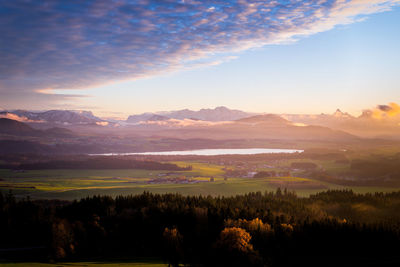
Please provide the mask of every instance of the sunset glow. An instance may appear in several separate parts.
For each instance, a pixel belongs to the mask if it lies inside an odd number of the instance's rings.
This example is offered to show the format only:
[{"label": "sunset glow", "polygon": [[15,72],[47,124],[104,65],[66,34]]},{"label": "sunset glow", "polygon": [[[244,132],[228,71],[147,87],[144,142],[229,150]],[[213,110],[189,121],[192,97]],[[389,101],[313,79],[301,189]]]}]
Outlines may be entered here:
[{"label": "sunset glow", "polygon": [[100,266],[189,267],[400,266],[400,0],[15,0],[0,0],[0,266],[20,267],[31,266]]},{"label": "sunset glow", "polygon": [[222,2],[204,1],[200,2],[189,1],[145,1],[134,4],[129,1],[95,2],[68,4],[62,1],[11,1],[2,3],[0,21],[2,37],[0,76],[1,108],[6,109],[24,109],[28,102],[32,110],[59,109],[92,110],[96,115],[122,118],[135,113],[189,108],[198,109],[223,105],[252,112],[293,113],[309,113],[332,112],[337,108],[359,115],[364,108],[400,100],[398,71],[400,59],[398,52],[399,0],[355,1],[281,1],[242,1]]}]

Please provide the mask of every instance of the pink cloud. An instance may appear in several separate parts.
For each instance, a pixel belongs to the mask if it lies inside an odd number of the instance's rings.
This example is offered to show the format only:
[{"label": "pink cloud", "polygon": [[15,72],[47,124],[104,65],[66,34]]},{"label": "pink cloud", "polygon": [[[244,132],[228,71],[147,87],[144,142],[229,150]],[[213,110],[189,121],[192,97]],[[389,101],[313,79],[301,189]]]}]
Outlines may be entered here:
[{"label": "pink cloud", "polygon": [[8,112],[6,113],[0,114],[0,118],[5,118],[22,122],[30,122],[41,123],[45,121],[39,120],[33,120],[26,118],[28,117],[22,116],[18,116],[17,114],[9,113]]}]

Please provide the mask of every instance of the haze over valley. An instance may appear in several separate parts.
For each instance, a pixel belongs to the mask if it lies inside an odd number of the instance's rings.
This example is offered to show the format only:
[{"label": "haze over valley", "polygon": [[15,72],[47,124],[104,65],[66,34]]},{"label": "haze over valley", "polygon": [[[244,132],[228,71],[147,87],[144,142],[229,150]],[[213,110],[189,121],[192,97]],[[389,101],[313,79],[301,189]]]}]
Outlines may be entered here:
[{"label": "haze over valley", "polygon": [[[33,152],[37,149],[51,153],[71,153],[75,152],[84,153],[138,152],[218,148],[250,148],[256,146],[267,148],[295,148],[300,149],[308,146],[310,141],[326,142],[335,142],[346,145],[374,140],[374,142],[384,142],[388,140],[400,140],[400,115],[398,106],[394,103],[389,105],[382,105],[372,110],[364,110],[361,116],[353,116],[338,110],[331,114],[308,115],[304,114],[257,114],[220,107],[213,109],[204,109],[197,111],[185,110],[166,112],[147,113],[129,116],[126,120],[109,120],[98,117],[89,111],[53,110],[40,112],[17,110],[0,112],[0,140],[4,145],[0,149],[1,153],[8,153],[14,150],[28,153]],[[66,149],[54,150],[44,148],[50,145],[56,145]],[[243,144],[238,140],[247,140]],[[175,143],[179,143],[179,147],[174,147]],[[189,139],[197,139],[194,143]]]},{"label": "haze over valley", "polygon": [[400,0],[230,0],[226,1],[158,0],[67,1],[63,0],[0,0],[0,266],[14,267],[103,266],[190,267],[395,266],[400,266]]}]

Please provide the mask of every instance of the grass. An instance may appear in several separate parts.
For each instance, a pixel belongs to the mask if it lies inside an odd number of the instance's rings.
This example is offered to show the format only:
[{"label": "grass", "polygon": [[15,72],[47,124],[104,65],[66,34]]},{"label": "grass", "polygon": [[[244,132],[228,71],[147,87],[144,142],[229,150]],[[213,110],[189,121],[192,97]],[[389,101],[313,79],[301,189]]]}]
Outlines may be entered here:
[{"label": "grass", "polygon": [[0,266],[5,267],[23,267],[27,266],[34,267],[51,267],[55,266],[59,267],[62,266],[69,267],[67,266],[78,267],[104,266],[108,267],[121,266],[134,266],[157,267],[164,267],[168,265],[160,261],[148,260],[131,260],[133,261],[126,260],[121,261],[100,261],[78,262],[70,262],[50,263],[28,262],[6,263],[1,263],[0,261]]},{"label": "grass", "polygon": [[[154,193],[179,193],[185,195],[200,195],[223,196],[229,196],[258,191],[275,191],[278,185],[271,184],[271,181],[279,180],[279,178],[245,179],[246,178],[231,178],[225,181],[221,178],[216,178],[214,182],[210,182],[194,184],[138,184],[130,186],[110,187],[95,187],[77,188],[69,190],[33,190],[29,192],[22,192],[20,196],[24,196],[29,195],[33,198],[40,198],[72,200],[94,195],[108,195],[113,196],[122,195],[139,194],[148,191]],[[343,189],[348,187],[324,183],[324,188],[311,189],[307,188],[296,189],[298,196],[307,196],[328,189]],[[359,187],[351,187],[353,191],[362,193],[379,191],[384,192],[395,191],[391,188]],[[280,178],[286,182],[301,182],[309,179],[289,177],[290,179]],[[278,186],[283,188],[284,186]]]},{"label": "grass", "polygon": [[335,160],[321,160],[301,159],[293,159],[285,161],[281,166],[290,167],[291,163],[298,162],[310,162],[315,164],[319,167],[325,169],[328,173],[333,174],[337,174],[344,173],[350,171],[350,163],[346,164],[344,164],[336,163]]},{"label": "grass", "polygon": [[190,171],[184,172],[188,175],[199,176],[206,176],[211,177],[209,176],[221,177],[224,175],[223,166],[221,166],[213,164],[194,162],[172,162],[170,163],[175,164],[181,167],[185,167],[189,165],[193,166],[192,167],[192,171]]},{"label": "grass", "polygon": [[0,169],[0,178],[10,177],[13,178],[70,178],[96,177],[123,177],[138,178],[156,176],[160,173],[164,173],[168,171],[164,171],[138,170],[136,169],[119,169],[113,170],[111,169],[103,170],[94,169],[88,170],[33,170],[22,172],[14,172],[10,170],[4,169]]},{"label": "grass", "polygon": [[[374,187],[348,187],[322,182],[300,177],[280,177],[253,179],[249,178],[231,178],[224,180],[223,166],[197,162],[173,162],[181,166],[186,166],[190,165],[194,168],[190,171],[174,172],[168,176],[159,176],[160,173],[166,175],[170,171],[128,170],[123,169],[111,170],[34,170],[22,172],[0,169],[0,191],[7,192],[11,189],[17,197],[24,197],[29,196],[35,199],[44,199],[42,198],[72,200],[94,195],[112,195],[110,196],[137,194],[147,191],[155,193],[179,193],[185,195],[196,195],[229,196],[258,191],[274,191],[279,187],[297,191],[298,196],[305,196],[329,189],[340,189],[349,188],[356,192],[362,193],[379,191],[384,192],[396,191],[396,188]],[[184,176],[200,183],[191,184],[159,183],[150,184],[149,180],[170,178]],[[324,164],[334,164],[325,160]],[[214,177],[214,182],[210,182],[210,177]]]}]

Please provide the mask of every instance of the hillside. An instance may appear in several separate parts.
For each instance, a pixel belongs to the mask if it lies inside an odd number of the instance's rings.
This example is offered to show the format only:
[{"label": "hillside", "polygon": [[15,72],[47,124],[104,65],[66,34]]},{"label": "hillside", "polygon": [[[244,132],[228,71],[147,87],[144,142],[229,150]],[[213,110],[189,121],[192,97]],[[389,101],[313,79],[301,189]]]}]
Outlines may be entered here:
[{"label": "hillside", "polygon": [[25,123],[14,120],[4,118],[0,118],[0,134],[3,134],[15,136],[23,136],[40,137],[44,138],[48,137],[59,138],[73,137],[77,135],[72,131],[64,128],[56,127],[51,128],[42,130],[35,129]]},{"label": "hillside", "polygon": [[21,136],[22,135],[26,136],[27,135],[32,135],[34,136],[39,135],[39,132],[31,127],[24,123],[9,119],[4,118],[0,118],[0,134],[5,134]]}]

